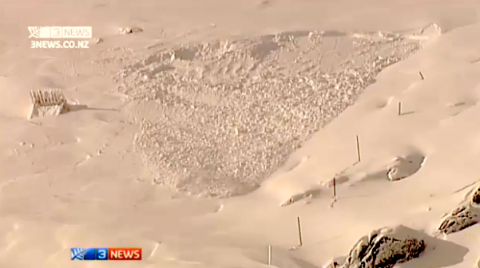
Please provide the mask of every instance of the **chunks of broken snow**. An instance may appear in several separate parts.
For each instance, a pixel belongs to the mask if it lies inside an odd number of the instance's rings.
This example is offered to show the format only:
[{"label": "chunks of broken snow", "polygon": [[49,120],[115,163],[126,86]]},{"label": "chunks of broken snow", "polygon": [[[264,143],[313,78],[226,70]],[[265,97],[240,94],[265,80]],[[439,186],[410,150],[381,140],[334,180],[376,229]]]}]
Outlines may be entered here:
[{"label": "chunks of broken snow", "polygon": [[466,199],[456,208],[451,212],[444,217],[441,222],[437,230],[438,233],[449,234],[460,231],[477,223],[479,219],[478,217],[479,213],[480,197],[480,187],[478,187],[468,195]]},{"label": "chunks of broken snow", "polygon": [[397,263],[405,262],[418,257],[425,250],[426,245],[424,240],[401,235],[398,231],[399,229],[394,230],[387,228],[376,230],[361,238],[351,250],[345,262],[341,267],[346,268],[372,268],[376,267],[391,268]]}]

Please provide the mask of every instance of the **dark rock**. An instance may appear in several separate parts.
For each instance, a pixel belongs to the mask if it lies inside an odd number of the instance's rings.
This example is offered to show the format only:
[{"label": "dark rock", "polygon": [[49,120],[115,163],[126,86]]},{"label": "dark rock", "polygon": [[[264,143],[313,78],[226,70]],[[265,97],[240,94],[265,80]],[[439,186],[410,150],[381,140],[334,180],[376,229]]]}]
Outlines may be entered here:
[{"label": "dark rock", "polygon": [[478,189],[473,193],[472,202],[476,204],[479,204],[480,206],[480,188],[476,188]]},{"label": "dark rock", "polygon": [[424,250],[426,246],[423,240],[411,239],[400,240],[388,237],[384,237],[380,240],[384,243],[379,246],[376,256],[373,267],[393,267],[396,263],[400,263],[408,261],[419,256]]},{"label": "dark rock", "polygon": [[367,237],[367,236],[361,238],[350,252],[345,264],[341,267],[346,268],[392,268],[397,263],[401,263],[419,257],[426,247],[424,240],[420,240],[413,238],[399,239],[384,234],[379,231],[375,231]]},{"label": "dark rock", "polygon": [[477,218],[477,214],[470,205],[462,205],[454,210],[446,217],[443,220],[438,228],[439,233],[450,234],[462,230],[477,223],[478,222]]},{"label": "dark rock", "polygon": [[119,29],[119,33],[122,34],[130,34],[139,33],[143,32],[143,29],[139,27],[127,27]]},{"label": "dark rock", "polygon": [[326,266],[323,267],[325,268],[338,268],[340,267],[338,263],[334,261],[332,262],[331,262]]},{"label": "dark rock", "polygon": [[463,203],[451,212],[444,217],[442,221],[437,230],[439,233],[448,234],[454,233],[462,230],[475,224],[479,221],[478,215],[480,202],[480,187],[478,187],[470,192],[467,196]]}]

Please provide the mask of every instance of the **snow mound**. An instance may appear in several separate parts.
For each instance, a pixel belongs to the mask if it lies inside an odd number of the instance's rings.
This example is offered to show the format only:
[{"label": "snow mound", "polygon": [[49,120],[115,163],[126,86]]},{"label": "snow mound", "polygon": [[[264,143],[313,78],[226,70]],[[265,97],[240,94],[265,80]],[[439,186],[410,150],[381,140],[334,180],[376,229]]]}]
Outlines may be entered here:
[{"label": "snow mound", "polygon": [[425,159],[422,155],[411,155],[405,158],[401,157],[395,158],[392,164],[388,166],[388,171],[387,175],[390,181],[395,181],[400,180],[408,177],[414,174],[419,171]]},{"label": "snow mound", "polygon": [[332,179],[321,182],[322,185],[329,188],[333,187],[334,178],[337,185],[347,183],[354,184],[365,181],[384,179],[385,180],[396,181],[408,178],[416,173],[421,169],[425,162],[426,158],[422,153],[414,150],[403,156],[398,156],[389,161],[382,161],[376,158],[360,163],[356,163],[337,174]]}]

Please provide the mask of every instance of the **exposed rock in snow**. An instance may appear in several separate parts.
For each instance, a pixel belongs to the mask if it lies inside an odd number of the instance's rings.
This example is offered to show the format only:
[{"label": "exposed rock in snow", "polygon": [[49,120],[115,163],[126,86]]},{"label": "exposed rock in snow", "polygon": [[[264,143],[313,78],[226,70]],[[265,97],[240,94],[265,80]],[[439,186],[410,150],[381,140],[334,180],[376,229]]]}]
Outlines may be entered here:
[{"label": "exposed rock in snow", "polygon": [[480,205],[480,187],[476,189],[472,195],[472,201],[475,205],[476,204]]},{"label": "exposed rock in snow", "polygon": [[120,34],[130,34],[143,32],[143,29],[139,27],[123,27],[125,28],[120,28],[119,31]]},{"label": "exposed rock in snow", "polygon": [[437,230],[440,233],[449,234],[460,231],[477,223],[478,223],[478,212],[479,208],[475,207],[480,203],[480,186],[469,195],[468,195],[466,200],[458,207],[444,217],[439,226]]},{"label": "exposed rock in snow", "polygon": [[467,205],[462,205],[464,206],[459,207],[454,210],[447,216],[443,219],[438,229],[439,232],[447,234],[457,232],[477,223],[477,214],[473,211],[472,211],[471,207]]},{"label": "exposed rock in snow", "polygon": [[391,268],[397,263],[401,263],[419,257],[426,247],[425,241],[414,238],[396,238],[394,232],[391,230],[380,229],[374,231],[367,236],[362,237],[355,245],[350,252],[345,263],[343,264],[342,268]]}]

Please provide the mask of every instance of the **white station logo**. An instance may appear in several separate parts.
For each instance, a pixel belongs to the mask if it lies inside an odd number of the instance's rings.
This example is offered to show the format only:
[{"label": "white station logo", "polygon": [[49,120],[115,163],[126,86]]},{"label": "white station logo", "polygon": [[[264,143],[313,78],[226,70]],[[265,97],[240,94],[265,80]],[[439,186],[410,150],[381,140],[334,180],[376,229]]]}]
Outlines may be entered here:
[{"label": "white station logo", "polygon": [[69,27],[47,26],[29,26],[28,29],[30,33],[29,38],[70,38],[68,39],[75,38],[92,38],[92,27],[88,26],[75,26]]}]

